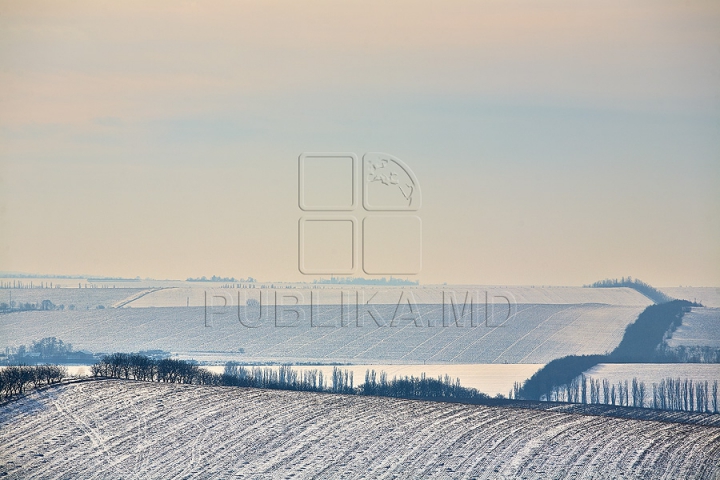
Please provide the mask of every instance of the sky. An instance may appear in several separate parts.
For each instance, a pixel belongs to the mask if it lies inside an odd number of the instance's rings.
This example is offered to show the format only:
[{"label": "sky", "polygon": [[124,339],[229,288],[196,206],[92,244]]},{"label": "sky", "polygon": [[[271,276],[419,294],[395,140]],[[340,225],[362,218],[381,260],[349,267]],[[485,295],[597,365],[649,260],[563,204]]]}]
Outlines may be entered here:
[{"label": "sky", "polygon": [[407,163],[422,188],[422,271],[410,277],[424,283],[470,283],[500,285],[581,285],[609,277],[632,276],[658,286],[720,286],[720,3],[713,1],[382,1],[129,1],[0,2],[0,271],[180,279],[216,275],[287,281],[314,280],[298,270],[298,156],[305,152],[387,152]]}]

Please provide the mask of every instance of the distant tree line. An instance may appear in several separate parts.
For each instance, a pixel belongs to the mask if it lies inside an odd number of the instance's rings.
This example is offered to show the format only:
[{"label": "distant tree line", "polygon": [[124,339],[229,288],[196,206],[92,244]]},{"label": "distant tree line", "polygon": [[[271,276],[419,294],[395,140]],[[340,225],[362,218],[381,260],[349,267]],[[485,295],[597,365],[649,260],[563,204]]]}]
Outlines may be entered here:
[{"label": "distant tree line", "polygon": [[513,398],[517,399],[540,400],[544,397],[549,399],[554,391],[562,386],[567,385],[584,372],[600,363],[608,361],[608,355],[589,355],[577,356],[573,355],[555,359],[550,362],[537,372],[520,387],[516,384],[515,392]]},{"label": "distant tree line", "polygon": [[665,361],[670,355],[662,348],[667,333],[681,325],[684,313],[697,304],[683,300],[674,300],[670,302],[648,306],[633,323],[627,326],[623,337],[617,348],[607,355],[568,356],[553,360],[535,374],[523,384],[515,398],[538,400],[542,397],[549,398],[553,389],[569,383],[589,369],[600,363],[652,363]]},{"label": "distant tree line", "polygon": [[[29,283],[18,280],[13,280],[12,282],[6,281],[0,282],[0,289],[38,289],[57,288],[60,286],[53,286],[53,282],[47,282],[33,283],[32,281]],[[76,278],[74,277],[54,277],[57,278]],[[6,274],[1,276],[6,277]]]},{"label": "distant tree line", "polygon": [[27,364],[68,363],[88,363],[96,361],[96,357],[89,353],[74,351],[72,345],[54,337],[47,337],[39,340],[33,341],[31,345],[22,345],[12,350],[5,360],[1,363],[12,365]]},{"label": "distant tree line", "polygon": [[[540,399],[545,401],[650,408],[662,410],[713,413],[720,413],[718,402],[718,380],[714,381],[711,386],[708,381],[697,381],[668,378],[652,384],[651,392],[643,382],[634,377],[630,383],[626,380],[614,384],[606,379],[592,379],[581,375],[560,386],[553,386],[548,394]],[[517,382],[509,394],[509,399],[519,399],[521,394],[521,385]]]},{"label": "distant tree line", "polygon": [[631,288],[646,296],[648,298],[657,304],[666,303],[675,299],[646,283],[628,276],[620,279],[607,279],[595,282],[589,285],[585,285],[586,288],[613,288],[624,287]]},{"label": "distant tree line", "polygon": [[388,379],[386,372],[377,373],[373,370],[367,370],[364,385],[355,388],[352,372],[335,367],[330,378],[326,378],[321,370],[317,369],[299,371],[286,364],[276,369],[268,367],[246,367],[233,362],[227,363],[222,374],[212,373],[189,361],[172,359],[155,359],[139,354],[116,353],[105,356],[91,368],[94,377],[107,377],[169,383],[228,386],[338,393],[357,395],[373,395],[399,398],[473,400],[477,401],[490,398],[474,389],[462,387],[458,379],[453,381],[449,376],[434,378],[429,378],[424,375]]},{"label": "distant tree line", "polygon": [[46,299],[38,303],[36,302],[32,303],[28,302],[17,302],[13,301],[0,303],[0,312],[7,313],[14,311],[22,311],[39,310],[43,311],[56,310],[65,310],[65,305],[56,305],[51,301]]},{"label": "distant tree line", "polygon": [[0,369],[0,397],[5,398],[24,393],[29,388],[37,388],[41,386],[56,383],[67,377],[67,370],[63,367],[55,365],[39,365],[35,366],[7,366]]},{"label": "distant tree line", "polygon": [[257,281],[252,277],[236,279],[235,277],[224,277],[213,275],[212,277],[208,278],[204,276],[195,278],[190,277],[185,280],[191,282],[220,282],[243,283],[253,283]]},{"label": "distant tree line", "polygon": [[314,284],[333,284],[356,285],[391,285],[395,286],[402,285],[419,285],[419,281],[414,281],[407,279],[396,278],[392,276],[388,279],[384,277],[367,279],[362,277],[332,277],[329,279],[318,279],[313,281]]},{"label": "distant tree line", "polygon": [[[67,307],[63,304],[55,304],[51,301],[46,299],[39,302],[17,302],[13,301],[7,302],[0,302],[0,313],[7,313],[25,311],[40,311],[65,310],[66,308],[69,310],[76,310],[76,306],[73,304],[68,305]],[[105,309],[105,305],[96,305],[94,309]],[[88,304],[85,309],[89,309],[91,308]]]},{"label": "distant tree line", "polygon": [[167,358],[156,359],[140,354],[115,353],[110,355],[106,355],[98,362],[91,366],[91,372],[94,377],[106,377],[169,383],[218,385],[222,383],[217,379],[217,375],[200,368],[192,362]]},{"label": "distant tree line", "polygon": [[341,393],[346,393],[351,390],[352,376],[351,371],[349,376],[348,387],[344,387],[342,372],[335,366],[330,386],[326,384],[326,379],[322,371],[315,369],[300,371],[294,370],[290,365],[282,365],[277,369],[266,367],[246,367],[230,361],[225,367],[220,384],[230,386],[306,391],[331,391]]},{"label": "distant tree line", "polygon": [[412,399],[446,399],[470,401],[480,401],[489,399],[489,396],[473,388],[461,387],[459,379],[452,380],[448,375],[436,378],[427,377],[424,373],[417,377],[413,376],[407,377],[395,378],[388,380],[385,372],[380,372],[378,376],[374,370],[366,371],[365,382],[356,393],[363,395],[368,395]]},{"label": "distant tree line", "polygon": [[685,300],[676,300],[662,304],[648,306],[640,315],[636,321],[627,326],[623,337],[617,348],[610,355],[615,363],[650,362],[659,360],[658,349],[663,343],[667,335],[671,334],[676,328],[682,324],[682,318],[685,313],[689,312],[691,307],[699,305]]},{"label": "distant tree line", "polygon": [[708,346],[688,346],[668,347],[665,343],[657,350],[657,360],[666,363],[720,363],[720,348],[716,348]]}]

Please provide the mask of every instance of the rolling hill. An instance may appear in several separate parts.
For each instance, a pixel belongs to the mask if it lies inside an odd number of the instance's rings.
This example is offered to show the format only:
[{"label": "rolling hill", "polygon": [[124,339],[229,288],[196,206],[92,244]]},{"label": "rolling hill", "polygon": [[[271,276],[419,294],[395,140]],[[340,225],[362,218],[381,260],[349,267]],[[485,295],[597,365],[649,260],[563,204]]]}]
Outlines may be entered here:
[{"label": "rolling hill", "polygon": [[716,478],[720,473],[720,427],[601,417],[545,411],[312,393],[103,380],[68,384],[36,391],[0,406],[0,474],[10,478],[345,478],[371,477],[432,478]]}]

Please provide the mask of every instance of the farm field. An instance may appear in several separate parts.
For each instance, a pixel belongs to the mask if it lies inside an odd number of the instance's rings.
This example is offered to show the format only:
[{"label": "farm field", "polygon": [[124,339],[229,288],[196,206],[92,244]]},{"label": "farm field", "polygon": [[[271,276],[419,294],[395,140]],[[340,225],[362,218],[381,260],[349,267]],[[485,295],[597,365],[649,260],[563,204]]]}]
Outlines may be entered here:
[{"label": "farm field", "polygon": [[376,304],[397,304],[401,294],[410,295],[419,304],[442,304],[444,291],[447,296],[454,292],[458,301],[462,303],[467,292],[475,292],[483,306],[485,302],[507,305],[507,301],[519,304],[573,304],[596,303],[620,306],[646,306],[652,303],[649,299],[631,288],[604,288],[509,286],[454,285],[440,286],[366,287],[330,285],[315,285],[310,289],[308,285],[290,284],[277,288],[273,285],[264,285],[271,288],[220,288],[216,285],[194,286],[176,286],[154,292],[126,305],[133,308],[162,307],[179,307],[212,305],[215,297],[219,299],[215,304],[244,305],[247,299],[259,300],[261,291],[265,297],[263,302],[281,302],[284,295],[297,296],[298,303],[306,305],[312,300],[315,304],[340,304],[343,291],[345,295],[345,302],[357,302],[356,294],[361,293],[366,301],[370,299]]},{"label": "farm field", "polygon": [[619,344],[626,326],[637,318],[645,306],[618,306],[602,304],[518,304],[515,314],[508,318],[506,311],[499,310],[494,317],[479,316],[473,328],[468,317],[456,323],[453,318],[443,327],[443,305],[419,304],[416,310],[418,317],[398,310],[396,305],[378,305],[361,311],[361,327],[354,316],[347,317],[346,326],[341,326],[339,306],[319,306],[311,313],[309,306],[298,306],[275,317],[276,310],[266,310],[267,315],[259,322],[259,307],[248,308],[248,325],[258,325],[253,329],[238,322],[237,307],[207,317],[204,307],[124,308],[97,310],[14,312],[0,316],[0,337],[6,346],[15,347],[45,337],[54,336],[72,344],[77,350],[84,349],[93,352],[135,351],[157,349],[190,356],[206,353],[218,354],[225,361],[307,362],[364,364],[371,363],[458,363],[544,363],[565,355],[609,352]]},{"label": "farm field", "polygon": [[716,427],[624,419],[544,411],[285,391],[191,386],[106,380],[62,385],[37,391],[0,407],[0,474],[10,478],[179,478],[190,476],[205,478],[357,478],[362,477],[443,478],[716,478],[720,471],[720,428]]},{"label": "farm field", "polygon": [[711,307],[720,308],[720,287],[663,287],[658,289],[662,291],[662,292],[674,298],[692,301],[696,301],[707,307]]},{"label": "farm field", "polygon": [[139,288],[29,288],[27,289],[0,289],[0,302],[10,303],[8,302],[39,304],[44,300],[49,300],[56,305],[64,305],[66,309],[73,305],[78,309],[95,309],[99,305],[108,308],[128,297],[132,297],[146,290]]},{"label": "farm field", "polygon": [[684,315],[682,321],[682,325],[677,328],[666,342],[669,347],[677,347],[681,346],[690,347],[709,347],[720,348],[720,308],[698,307],[693,307],[692,310]]}]

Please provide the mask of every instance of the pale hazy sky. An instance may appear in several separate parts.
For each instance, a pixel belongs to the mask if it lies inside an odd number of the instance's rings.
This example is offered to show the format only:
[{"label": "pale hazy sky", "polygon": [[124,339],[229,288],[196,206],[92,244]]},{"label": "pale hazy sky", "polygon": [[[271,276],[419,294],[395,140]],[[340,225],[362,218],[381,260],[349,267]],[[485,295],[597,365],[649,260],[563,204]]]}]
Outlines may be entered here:
[{"label": "pale hazy sky", "polygon": [[297,269],[297,156],[305,151],[388,152],[410,164],[422,187],[423,261],[420,282],[575,285],[628,274],[656,285],[720,285],[720,2],[714,1],[362,1],[142,2],[0,2],[0,271],[174,278],[205,275],[253,276],[262,280],[303,280]]}]

